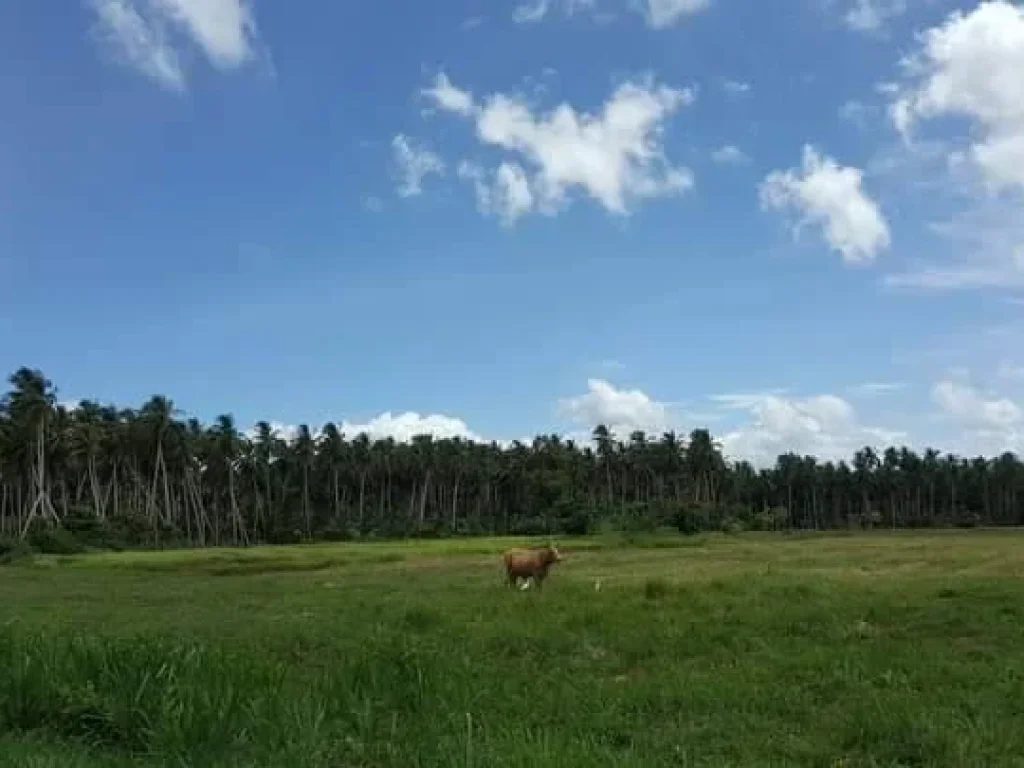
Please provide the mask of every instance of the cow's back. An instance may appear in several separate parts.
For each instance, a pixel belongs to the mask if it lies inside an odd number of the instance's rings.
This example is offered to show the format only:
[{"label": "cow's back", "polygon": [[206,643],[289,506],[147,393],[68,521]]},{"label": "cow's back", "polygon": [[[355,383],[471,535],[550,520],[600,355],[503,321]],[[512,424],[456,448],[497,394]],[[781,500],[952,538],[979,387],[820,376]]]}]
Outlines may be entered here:
[{"label": "cow's back", "polygon": [[540,567],[540,563],[541,559],[538,553],[529,550],[519,549],[512,549],[504,552],[504,560],[507,569],[511,572],[529,574],[535,573]]}]

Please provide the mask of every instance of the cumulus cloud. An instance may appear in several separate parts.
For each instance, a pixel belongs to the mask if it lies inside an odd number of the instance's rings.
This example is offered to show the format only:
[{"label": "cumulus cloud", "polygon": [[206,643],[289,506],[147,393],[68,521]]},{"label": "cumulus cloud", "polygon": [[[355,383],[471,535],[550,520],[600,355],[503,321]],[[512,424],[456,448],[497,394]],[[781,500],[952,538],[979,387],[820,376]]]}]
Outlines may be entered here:
[{"label": "cumulus cloud", "polygon": [[1024,76],[1024,8],[1003,0],[991,0],[980,4],[972,12],[954,11],[944,22],[920,35],[920,48],[903,62],[907,81],[899,90],[890,110],[896,127],[908,137],[918,123],[946,115],[967,118],[977,129],[968,149],[969,156],[992,188],[1013,187],[1024,190]]},{"label": "cumulus cloud", "polygon": [[1004,430],[1015,429],[1021,425],[1024,413],[1018,405],[1007,398],[987,398],[971,385],[962,381],[946,380],[936,384],[933,389],[932,397],[942,413],[967,427],[979,429]]},{"label": "cumulus cloud", "polygon": [[460,175],[474,183],[478,199],[501,197],[507,204],[486,206],[494,211],[507,213],[511,206],[519,216],[531,210],[552,216],[565,208],[576,191],[588,196],[610,212],[625,216],[638,201],[684,193],[694,185],[690,169],[669,163],[663,147],[664,124],[672,114],[695,99],[692,90],[656,85],[649,80],[624,82],[615,89],[598,114],[581,113],[566,103],[547,113],[535,112],[522,96],[496,93],[477,103],[469,92],[454,87],[443,73],[436,78],[433,87],[423,91],[437,108],[473,121],[477,140],[484,146],[502,151],[507,157],[487,181],[488,174],[480,169]]},{"label": "cumulus cloud", "polygon": [[175,31],[200,48],[212,65],[222,70],[234,69],[254,58],[257,29],[248,0],[94,0],[86,0],[97,18],[97,29],[101,37],[116,50],[125,63],[137,69],[170,89],[183,90],[186,80],[177,49],[169,41],[170,34]]},{"label": "cumulus cloud", "polygon": [[712,152],[711,158],[715,163],[735,165],[746,163],[749,159],[745,153],[737,147],[733,145],[725,145]]},{"label": "cumulus cloud", "polygon": [[562,399],[558,405],[562,414],[580,426],[591,429],[602,423],[622,439],[626,439],[634,431],[640,430],[652,433],[657,433],[671,428],[672,417],[670,405],[655,400],[639,389],[619,389],[603,379],[589,379],[588,390],[585,394]]},{"label": "cumulus cloud", "polygon": [[[887,285],[936,290],[1024,287],[1024,148],[1024,36],[1024,8],[1004,0],[988,0],[969,12],[957,11],[918,36],[916,48],[903,60],[901,78],[885,87],[893,123],[905,139],[903,156],[911,158],[932,154],[943,161],[933,172],[936,192],[946,195],[958,209],[930,227],[941,238],[932,250],[940,255],[914,261],[904,273],[887,276]],[[929,126],[936,129],[930,136],[921,137]],[[937,148],[934,152],[920,149],[929,146]]]},{"label": "cumulus cloud", "polygon": [[561,400],[558,405],[561,413],[582,429],[572,437],[589,440],[590,430],[603,423],[620,439],[625,440],[637,429],[655,435],[671,429],[682,433],[728,416],[736,426],[718,432],[725,456],[733,460],[747,460],[760,467],[773,465],[779,454],[789,452],[813,455],[824,460],[849,460],[853,453],[867,445],[882,448],[905,440],[905,433],[864,424],[849,401],[835,395],[827,394],[804,398],[790,397],[779,391],[711,396],[710,400],[718,412],[707,414],[683,413],[668,403],[657,400],[639,389],[620,389],[603,379],[590,379],[587,393]]},{"label": "cumulus cloud", "polygon": [[[351,440],[364,433],[373,441],[392,438],[398,442],[409,442],[414,436],[429,435],[439,440],[457,437],[478,442],[485,442],[483,438],[468,427],[464,421],[458,418],[439,414],[422,415],[411,411],[397,414],[387,411],[363,423],[344,421],[337,424],[338,429],[347,439]],[[274,421],[269,423],[274,436],[291,444],[298,438],[299,426]],[[258,433],[255,425],[244,433],[252,440]],[[322,436],[322,431],[318,428],[310,432],[315,440]]]},{"label": "cumulus cloud", "polygon": [[820,155],[814,147],[804,146],[802,168],[771,172],[764,180],[759,189],[762,206],[765,210],[794,211],[800,215],[794,230],[796,235],[805,224],[819,227],[828,245],[841,254],[844,261],[850,264],[869,263],[892,244],[889,226],[878,205],[864,190],[862,184],[863,172],[857,168],[840,166],[834,159]]},{"label": "cumulus cloud", "polygon": [[394,137],[392,144],[393,153],[400,180],[398,190],[399,196],[404,197],[416,196],[422,194],[422,184],[425,178],[431,175],[440,175],[444,173],[445,165],[438,155],[405,135],[399,134]]},{"label": "cumulus cloud", "polygon": [[[684,18],[705,10],[711,5],[710,0],[628,0],[625,4],[628,9],[642,14],[650,28],[657,29],[664,29],[674,25]],[[573,16],[585,11],[598,18],[606,18],[608,13],[599,10],[597,0],[532,0],[516,6],[513,12],[513,19],[517,24],[535,23],[543,20],[554,10],[559,9],[567,16]]]},{"label": "cumulus cloud", "polygon": [[793,398],[771,393],[713,396],[713,400],[725,409],[747,413],[748,422],[721,436],[723,450],[727,457],[748,460],[758,466],[771,466],[782,453],[792,452],[802,455],[812,455],[823,460],[848,460],[854,452],[866,446],[879,447],[897,443],[906,436],[902,433],[864,425],[860,422],[852,405],[841,397],[828,394],[805,398]]},{"label": "cumulus cloud", "polygon": [[[269,424],[272,436],[288,443],[292,443],[297,439],[299,432],[299,428],[297,425],[287,424],[276,421],[270,421]],[[255,439],[259,433],[256,425],[253,426],[243,432],[244,436],[249,439]],[[315,437],[317,433],[310,433]]]},{"label": "cumulus cloud", "polygon": [[364,433],[373,441],[390,437],[399,442],[410,442],[414,436],[429,435],[437,439],[461,438],[478,442],[484,442],[483,438],[471,430],[462,419],[438,414],[422,415],[412,411],[396,414],[389,411],[382,414],[365,423],[355,423],[343,421],[339,428],[343,433],[351,438]]},{"label": "cumulus cloud", "polygon": [[967,381],[951,378],[937,383],[932,389],[932,400],[938,409],[940,418],[961,429],[961,445],[957,446],[958,450],[989,455],[1010,451],[1020,452],[1024,445],[1024,408],[1009,398],[984,394]]}]

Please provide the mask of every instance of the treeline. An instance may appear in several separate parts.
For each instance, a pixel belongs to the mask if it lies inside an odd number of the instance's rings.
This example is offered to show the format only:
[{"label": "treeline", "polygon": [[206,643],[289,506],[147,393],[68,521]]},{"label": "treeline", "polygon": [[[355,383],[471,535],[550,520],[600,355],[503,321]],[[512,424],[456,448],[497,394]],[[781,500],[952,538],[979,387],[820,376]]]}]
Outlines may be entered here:
[{"label": "treeline", "polygon": [[820,462],[811,456],[781,455],[773,468],[757,470],[748,462],[728,462],[707,430],[697,429],[684,439],[675,433],[615,435],[598,425],[591,445],[578,445],[552,434],[509,446],[419,436],[406,443],[342,434],[334,423],[314,430],[304,424],[290,440],[274,433],[268,422],[260,422],[251,434],[242,434],[230,415],[219,416],[211,426],[180,416],[169,399],[156,395],[137,410],[84,401],[70,409],[58,404],[53,384],[40,372],[23,367],[9,378],[11,389],[0,402],[0,540],[10,542],[85,542],[97,546],[211,546],[375,537],[493,534],[581,534],[602,526],[631,530],[673,526],[687,533],[715,529],[816,529],[1024,524],[1024,464],[1013,454],[970,460],[928,449],[922,455],[906,448],[861,449],[847,462]]}]

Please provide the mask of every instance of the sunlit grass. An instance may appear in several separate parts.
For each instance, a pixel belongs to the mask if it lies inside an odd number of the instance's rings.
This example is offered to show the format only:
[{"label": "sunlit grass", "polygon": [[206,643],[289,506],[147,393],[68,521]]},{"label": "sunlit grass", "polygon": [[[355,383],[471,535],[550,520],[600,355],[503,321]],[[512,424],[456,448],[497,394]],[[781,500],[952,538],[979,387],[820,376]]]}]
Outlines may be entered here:
[{"label": "sunlit grass", "polygon": [[936,532],[857,535],[787,535],[602,537],[557,542],[566,555],[541,590],[511,591],[503,585],[499,553],[522,540],[485,539],[329,544],[289,547],[34,558],[0,570],[0,764],[39,766],[201,765],[216,766],[761,766],[991,766],[1024,764],[1024,582],[1024,536],[1016,532]]}]

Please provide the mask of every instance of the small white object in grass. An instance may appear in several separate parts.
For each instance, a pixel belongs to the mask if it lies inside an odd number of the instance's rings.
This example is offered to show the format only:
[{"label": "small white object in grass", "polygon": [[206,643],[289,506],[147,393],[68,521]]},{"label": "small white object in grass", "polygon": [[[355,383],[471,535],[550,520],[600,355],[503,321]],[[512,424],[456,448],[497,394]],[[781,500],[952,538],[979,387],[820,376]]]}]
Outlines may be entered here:
[{"label": "small white object in grass", "polygon": [[522,591],[524,591],[530,587],[531,582],[529,579],[525,580],[524,580],[522,584],[519,588]]},{"label": "small white object in grass", "polygon": [[599,579],[595,581],[594,586],[595,591],[600,591],[601,587],[601,583],[600,579]]}]

